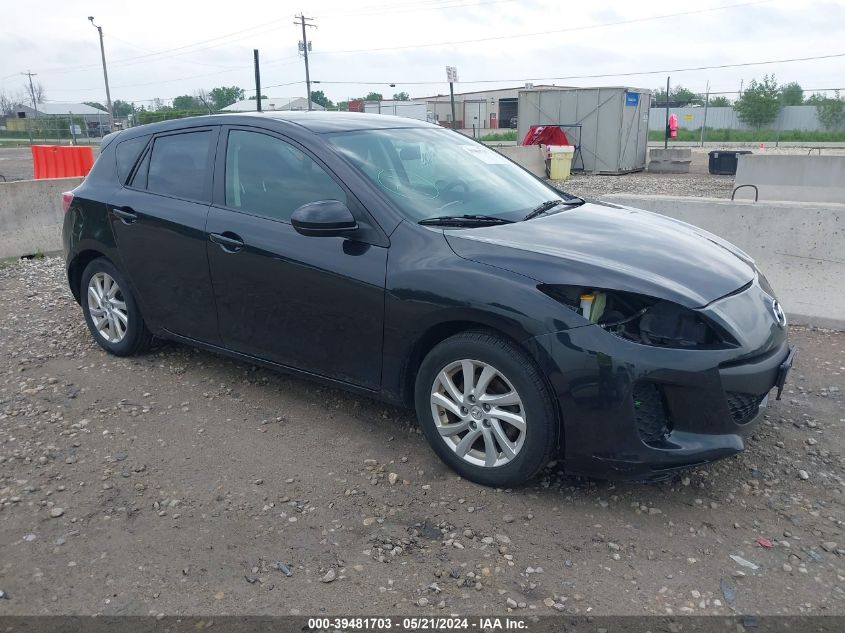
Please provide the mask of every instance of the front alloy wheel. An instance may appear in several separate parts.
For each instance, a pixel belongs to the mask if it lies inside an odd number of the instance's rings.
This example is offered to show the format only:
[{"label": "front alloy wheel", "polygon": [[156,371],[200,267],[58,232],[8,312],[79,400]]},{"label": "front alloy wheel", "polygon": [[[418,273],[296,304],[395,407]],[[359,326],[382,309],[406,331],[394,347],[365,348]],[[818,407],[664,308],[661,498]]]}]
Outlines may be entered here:
[{"label": "front alloy wheel", "polygon": [[536,362],[516,343],[494,332],[483,330],[470,330],[453,335],[431,349],[420,364],[415,381],[415,406],[421,429],[436,454],[461,476],[484,485],[503,487],[521,484],[532,477],[553,458],[558,448],[558,420],[550,389]]},{"label": "front alloy wheel", "polygon": [[471,359],[461,359],[451,363],[438,373],[431,390],[431,411],[435,425],[443,441],[458,457],[475,466],[496,467],[506,464],[516,457],[524,445],[526,426],[525,412],[520,396],[506,376],[491,364]]}]

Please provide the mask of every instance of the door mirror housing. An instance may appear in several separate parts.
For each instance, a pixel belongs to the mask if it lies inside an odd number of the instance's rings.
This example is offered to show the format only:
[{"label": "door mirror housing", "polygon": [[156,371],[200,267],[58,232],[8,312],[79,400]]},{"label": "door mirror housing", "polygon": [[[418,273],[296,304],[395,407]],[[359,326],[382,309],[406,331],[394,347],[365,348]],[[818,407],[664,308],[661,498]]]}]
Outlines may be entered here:
[{"label": "door mirror housing", "polygon": [[291,216],[291,224],[298,233],[307,236],[341,236],[346,235],[358,229],[357,221],[351,212],[345,204],[336,200],[324,200],[305,204],[296,209]]}]

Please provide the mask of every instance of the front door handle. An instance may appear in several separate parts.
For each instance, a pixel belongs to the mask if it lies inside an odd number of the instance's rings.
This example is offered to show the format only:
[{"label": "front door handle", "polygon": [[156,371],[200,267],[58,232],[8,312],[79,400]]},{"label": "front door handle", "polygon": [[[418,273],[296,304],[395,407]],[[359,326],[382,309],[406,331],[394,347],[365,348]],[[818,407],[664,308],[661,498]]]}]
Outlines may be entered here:
[{"label": "front door handle", "polygon": [[126,207],[121,208],[112,208],[112,211],[116,217],[118,217],[123,223],[127,225],[132,224],[136,222],[138,218],[137,214],[130,208]]},{"label": "front door handle", "polygon": [[220,246],[225,252],[234,253],[239,251],[243,248],[244,244],[243,240],[237,234],[227,231],[221,234],[215,233],[209,233],[209,239]]}]

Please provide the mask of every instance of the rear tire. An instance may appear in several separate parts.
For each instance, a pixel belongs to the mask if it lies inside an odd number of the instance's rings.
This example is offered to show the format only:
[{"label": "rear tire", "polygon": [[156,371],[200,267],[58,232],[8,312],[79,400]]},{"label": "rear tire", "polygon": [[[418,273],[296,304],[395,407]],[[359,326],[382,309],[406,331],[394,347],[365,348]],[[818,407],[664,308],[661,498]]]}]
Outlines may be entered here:
[{"label": "rear tire", "polygon": [[135,299],[124,276],[107,258],[101,257],[91,261],[83,271],[80,284],[80,299],[86,323],[94,339],[103,349],[117,356],[131,356],[145,351],[151,345],[152,337],[146,326]]},{"label": "rear tire", "polygon": [[552,459],[557,446],[558,422],[549,389],[539,369],[529,356],[514,343],[491,332],[469,331],[452,336],[434,347],[420,365],[415,384],[415,407],[420,426],[435,453],[462,477],[483,485],[499,487],[516,486],[532,478]]}]

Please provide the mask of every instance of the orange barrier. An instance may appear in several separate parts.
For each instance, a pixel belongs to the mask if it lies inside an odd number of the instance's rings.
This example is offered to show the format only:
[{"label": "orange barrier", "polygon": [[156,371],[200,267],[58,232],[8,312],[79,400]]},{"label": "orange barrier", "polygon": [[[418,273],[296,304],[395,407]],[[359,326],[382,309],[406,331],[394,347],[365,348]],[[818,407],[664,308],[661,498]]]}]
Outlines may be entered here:
[{"label": "orange barrier", "polygon": [[31,149],[33,161],[35,179],[63,178],[68,177],[86,176],[94,162],[93,149],[89,146],[32,145]]}]

